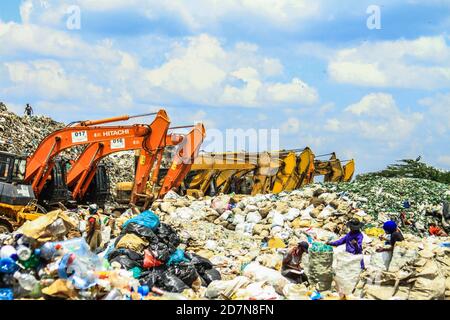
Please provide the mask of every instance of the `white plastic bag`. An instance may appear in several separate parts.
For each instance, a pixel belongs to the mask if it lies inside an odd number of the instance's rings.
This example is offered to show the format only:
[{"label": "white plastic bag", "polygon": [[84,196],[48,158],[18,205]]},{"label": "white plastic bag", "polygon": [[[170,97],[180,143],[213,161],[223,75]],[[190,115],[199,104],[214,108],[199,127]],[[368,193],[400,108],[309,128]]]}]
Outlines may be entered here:
[{"label": "white plastic bag", "polygon": [[277,288],[283,288],[290,281],[282,276],[280,272],[276,270],[265,267],[261,265],[257,262],[252,262],[245,267],[243,271],[243,275],[255,281],[265,281],[271,285]]},{"label": "white plastic bag", "polygon": [[282,227],[284,224],[284,217],[282,214],[275,210],[273,210],[268,214],[272,214],[272,227],[278,226]]},{"label": "white plastic bag", "polygon": [[301,211],[299,209],[295,208],[290,208],[286,214],[284,216],[286,220],[291,221],[292,221],[299,216]]},{"label": "white plastic bag", "polygon": [[313,205],[308,206],[308,207],[301,211],[301,220],[311,220],[312,218],[310,214],[314,209],[314,205]]},{"label": "white plastic bag", "polygon": [[359,276],[361,272],[361,260],[363,259],[363,255],[354,255],[350,253],[346,252],[341,252],[334,255],[334,268],[335,276],[334,278],[338,292],[347,295],[347,296],[351,294],[353,290],[359,279]]},{"label": "white plastic bag", "polygon": [[258,211],[251,211],[253,212],[249,212],[246,217],[246,222],[251,223],[255,223],[255,224],[259,223],[262,219],[262,218]]}]

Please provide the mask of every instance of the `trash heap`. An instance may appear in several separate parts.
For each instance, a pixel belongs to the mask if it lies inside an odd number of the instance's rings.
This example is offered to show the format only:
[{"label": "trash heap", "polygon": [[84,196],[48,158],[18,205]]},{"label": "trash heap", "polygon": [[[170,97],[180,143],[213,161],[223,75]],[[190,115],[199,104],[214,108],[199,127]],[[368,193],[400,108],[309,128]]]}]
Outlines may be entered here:
[{"label": "trash heap", "polygon": [[[193,298],[224,299],[385,299],[450,299],[450,253],[448,237],[419,237],[404,229],[405,241],[397,244],[391,259],[387,252],[377,252],[378,248],[386,247],[385,240],[378,239],[385,233],[381,228],[383,221],[374,218],[359,206],[360,202],[357,197],[322,184],[316,184],[296,191],[274,195],[243,196],[233,195],[201,198],[182,197],[170,192],[164,200],[153,203],[152,210],[178,231],[186,249],[208,258],[221,273],[223,280],[211,282],[204,295],[196,294]],[[310,281],[310,285],[292,283],[280,273],[283,254],[291,247],[301,241],[309,241],[310,253],[303,256],[302,265]],[[341,237],[349,231],[345,225],[351,218],[357,218],[365,222],[362,255],[353,255],[345,252],[345,245],[331,248],[324,243]],[[397,295],[396,281],[409,288],[402,288],[403,295]],[[405,265],[401,260],[412,256],[417,257]],[[365,272],[361,271],[361,259],[366,267]],[[427,256],[427,261],[418,259]],[[390,265],[385,262],[392,259]],[[376,282],[381,279],[381,285]]]},{"label": "trash heap", "polygon": [[303,189],[290,192],[283,192],[277,195],[237,196],[223,195],[212,198],[207,197],[203,200],[192,200],[188,197],[177,197],[170,199],[173,194],[169,194],[164,201],[158,201],[154,203],[152,209],[163,218],[177,218],[188,221],[205,220],[233,231],[246,234],[260,240],[270,237],[279,238],[287,244],[297,242],[302,235],[304,228],[319,228],[323,230],[325,241],[329,237],[333,238],[333,233],[342,234],[346,232],[346,222],[353,218],[358,218],[367,223],[372,222],[372,217],[356,207],[356,202],[344,195],[340,196],[336,193],[326,191],[319,185],[312,185]]},{"label": "trash heap", "polygon": [[213,264],[208,260],[194,253],[186,252],[179,247],[181,240],[177,233],[170,225],[160,222],[159,217],[150,211],[146,211],[125,222],[122,227],[121,235],[115,240],[114,244],[106,254],[106,256],[110,263],[132,271],[141,284],[150,287],[156,287],[169,292],[180,293],[187,289],[192,288],[198,291],[202,286],[206,287],[211,281],[221,279],[220,273],[213,268]]},{"label": "trash heap", "polygon": [[374,220],[383,220],[392,219],[401,224],[400,214],[404,211],[406,220],[410,222],[405,227],[409,232],[420,235],[425,235],[427,229],[428,223],[433,222],[438,225],[442,225],[442,203],[445,199],[450,200],[450,185],[436,182],[430,180],[413,178],[397,178],[370,177],[360,180],[358,179],[351,183],[331,184],[327,184],[323,187],[332,192],[343,193],[356,203],[355,205],[371,215]]},{"label": "trash heap", "polygon": [[[81,212],[66,212],[57,210],[25,224],[13,234],[0,235],[0,300],[27,299],[134,300],[169,298],[184,299],[188,296],[205,289],[212,281],[221,279],[220,273],[214,269],[210,261],[194,253],[186,252],[179,248],[180,240],[177,234],[169,225],[159,222],[159,218],[150,211],[146,211],[139,215],[125,221],[120,236],[110,241],[110,245],[100,253],[94,253],[81,235],[80,224],[83,219]],[[176,294],[184,291],[184,295]]]}]

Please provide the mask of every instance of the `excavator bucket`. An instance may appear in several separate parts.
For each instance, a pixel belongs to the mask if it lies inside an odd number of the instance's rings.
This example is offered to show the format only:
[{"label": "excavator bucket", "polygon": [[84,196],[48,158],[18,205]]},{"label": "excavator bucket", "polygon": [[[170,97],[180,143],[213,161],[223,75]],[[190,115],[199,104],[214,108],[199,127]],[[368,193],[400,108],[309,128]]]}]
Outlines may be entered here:
[{"label": "excavator bucket", "polygon": [[344,173],[343,181],[346,182],[350,182],[352,179],[354,174],[355,168],[355,161],[352,159],[343,167]]}]

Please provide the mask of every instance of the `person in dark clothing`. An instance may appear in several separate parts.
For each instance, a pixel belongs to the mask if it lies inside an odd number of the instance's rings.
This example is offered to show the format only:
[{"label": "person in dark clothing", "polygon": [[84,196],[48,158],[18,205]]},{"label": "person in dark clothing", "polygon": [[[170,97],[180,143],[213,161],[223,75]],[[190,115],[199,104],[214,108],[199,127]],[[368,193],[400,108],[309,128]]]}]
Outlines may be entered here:
[{"label": "person in dark clothing", "polygon": [[25,110],[25,114],[28,116],[32,116],[34,111],[33,110],[33,109],[29,103],[27,103],[26,106]]},{"label": "person in dark clothing", "polygon": [[[360,231],[364,224],[357,219],[353,219],[347,223],[347,227],[351,230],[342,238],[333,242],[327,242],[328,245],[333,246],[339,246],[345,244],[346,246],[346,252],[356,255],[363,253],[363,245],[362,247],[364,237],[361,231]],[[364,261],[362,258],[361,263],[361,269],[365,269]]]},{"label": "person in dark clothing", "polygon": [[397,224],[393,221],[388,221],[384,223],[383,228],[386,233],[389,237],[389,239],[386,244],[390,245],[390,247],[388,248],[379,248],[378,247],[377,252],[389,251],[393,251],[395,246],[396,242],[403,241],[404,239],[403,235],[399,229],[398,230]]},{"label": "person in dark clothing", "polygon": [[346,234],[343,238],[333,242],[326,243],[331,246],[339,246],[346,243],[346,251],[352,254],[362,254],[362,249],[363,235],[360,230],[363,225],[358,219],[353,219],[347,223],[347,228],[349,226],[350,232]]},{"label": "person in dark clothing", "polygon": [[308,282],[308,280],[305,274],[303,269],[301,267],[301,262],[303,253],[308,253],[309,245],[307,242],[300,242],[297,246],[289,250],[285,255],[282,262],[281,274],[285,277],[291,281],[295,283],[299,283]]}]

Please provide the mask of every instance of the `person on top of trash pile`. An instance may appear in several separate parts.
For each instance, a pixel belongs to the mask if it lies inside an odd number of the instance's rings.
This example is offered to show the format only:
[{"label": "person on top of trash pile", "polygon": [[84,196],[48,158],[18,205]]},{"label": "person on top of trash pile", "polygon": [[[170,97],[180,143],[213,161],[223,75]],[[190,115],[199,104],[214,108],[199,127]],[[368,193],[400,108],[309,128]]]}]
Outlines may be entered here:
[{"label": "person on top of trash pile", "polygon": [[87,231],[86,241],[87,241],[90,247],[91,251],[96,251],[102,243],[101,228],[101,220],[100,216],[98,212],[98,206],[95,204],[90,204],[88,210],[89,208],[89,213]]},{"label": "person on top of trash pile", "polygon": [[25,114],[28,116],[32,116],[33,112],[33,109],[29,103],[27,103],[25,109]]},{"label": "person on top of trash pile", "polygon": [[304,274],[304,270],[301,267],[301,262],[303,253],[308,253],[309,245],[307,242],[299,242],[298,245],[288,251],[284,256],[282,261],[281,274],[290,280],[295,283],[299,283],[308,282],[307,276]]},{"label": "person on top of trash pile", "polygon": [[430,223],[429,224],[429,231],[430,235],[434,236],[443,237],[447,237],[448,235],[443,229],[438,226],[437,225],[436,223],[432,222]]},{"label": "person on top of trash pile", "polygon": [[[356,255],[363,253],[363,239],[364,237],[361,231],[362,226],[363,228],[363,223],[357,219],[352,219],[347,223],[347,227],[351,230],[343,237],[335,241],[331,241],[327,242],[328,245],[333,246],[339,246],[345,243],[346,247],[346,252]],[[365,269],[364,261],[361,259],[361,269]]]},{"label": "person on top of trash pile", "polygon": [[396,222],[389,220],[384,223],[383,228],[385,232],[388,236],[389,237],[387,243],[391,246],[388,248],[379,248],[375,251],[380,252],[389,251],[393,251],[396,242],[403,241],[404,239],[403,235],[399,229]]}]

